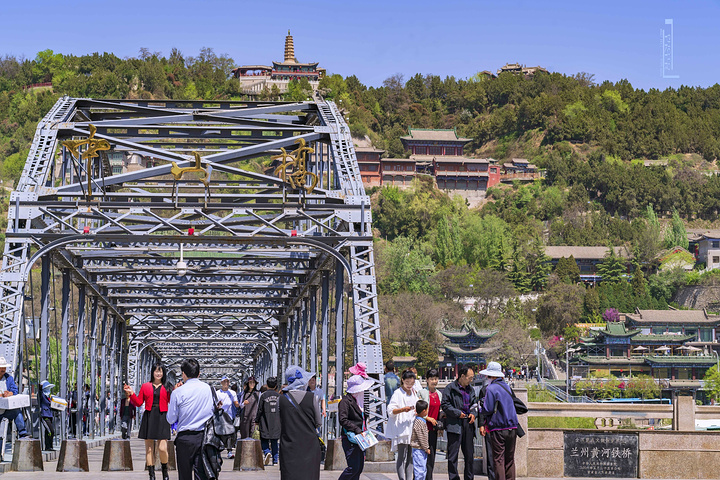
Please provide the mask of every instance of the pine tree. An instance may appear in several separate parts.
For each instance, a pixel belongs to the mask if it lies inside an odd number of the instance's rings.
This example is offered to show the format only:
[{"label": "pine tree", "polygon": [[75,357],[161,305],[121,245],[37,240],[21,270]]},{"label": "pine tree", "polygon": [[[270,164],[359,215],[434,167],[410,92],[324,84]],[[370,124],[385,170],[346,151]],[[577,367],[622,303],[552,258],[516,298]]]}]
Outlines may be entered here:
[{"label": "pine tree", "polygon": [[609,245],[608,249],[609,251],[601,263],[597,265],[597,269],[598,273],[601,277],[603,282],[614,283],[622,281],[626,271],[625,261],[622,257],[617,256],[613,247]]},{"label": "pine tree", "polygon": [[571,254],[568,258],[564,257],[560,258],[557,265],[556,264],[555,272],[559,279],[565,283],[574,284],[580,282],[580,271],[574,258]]}]

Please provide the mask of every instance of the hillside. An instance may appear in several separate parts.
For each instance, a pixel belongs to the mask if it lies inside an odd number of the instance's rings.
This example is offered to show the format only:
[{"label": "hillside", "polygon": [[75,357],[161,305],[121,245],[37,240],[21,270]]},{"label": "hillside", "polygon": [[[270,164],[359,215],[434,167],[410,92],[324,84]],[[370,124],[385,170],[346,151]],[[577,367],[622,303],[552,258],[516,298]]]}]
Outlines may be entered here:
[{"label": "hillside", "polygon": [[[664,247],[687,246],[686,227],[717,227],[720,210],[720,177],[716,174],[720,143],[720,86],[642,91],[625,81],[596,83],[591,74],[536,73],[532,78],[505,72],[492,79],[480,75],[467,79],[418,74],[407,80],[392,75],[378,88],[364,86],[356,77],[328,76],[321,80],[320,91],[327,98],[335,100],[345,112],[353,135],[367,135],[391,157],[407,156],[399,139],[410,128],[456,128],[459,135],[473,139],[465,153],[500,160],[522,156],[545,170],[545,179],[528,185],[510,185],[489,190],[486,204],[471,210],[461,198],[451,198],[421,180],[407,192],[391,188],[372,191],[376,253],[384,335],[404,346],[409,354],[440,344],[437,332],[441,320],[456,326],[467,316],[484,328],[504,327],[495,341],[502,346],[499,356],[511,362],[527,345],[516,346],[511,335],[537,325],[545,336],[576,335],[569,326],[578,320],[597,321],[607,309],[666,308],[680,287],[700,281],[700,272],[658,271],[658,259]],[[60,96],[165,99],[242,99],[237,80],[228,77],[235,61],[206,48],[194,59],[174,49],[167,57],[143,49],[138,58],[121,59],[108,53],[76,57],[43,50],[34,60],[0,57],[0,174],[6,186],[14,184],[20,176],[37,122]],[[592,289],[578,284],[579,277],[567,264],[553,276],[543,249],[546,245],[623,246],[633,253],[629,283],[625,261],[610,257],[602,263],[604,283]],[[301,101],[308,97],[307,84],[294,83],[284,99]],[[478,299],[478,310],[466,315],[454,299],[471,296]],[[545,292],[537,302],[515,303],[516,294],[532,291]],[[24,88],[50,82],[52,87]],[[512,299],[499,305],[496,298]]]}]

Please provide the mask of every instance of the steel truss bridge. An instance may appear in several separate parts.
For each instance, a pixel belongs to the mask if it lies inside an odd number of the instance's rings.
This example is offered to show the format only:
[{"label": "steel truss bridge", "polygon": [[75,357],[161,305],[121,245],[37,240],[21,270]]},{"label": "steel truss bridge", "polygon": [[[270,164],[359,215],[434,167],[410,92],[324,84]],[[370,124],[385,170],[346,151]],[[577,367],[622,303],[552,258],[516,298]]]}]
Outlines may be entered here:
[{"label": "steel truss bridge", "polygon": [[[47,378],[58,381],[61,396],[70,397],[74,387],[80,399],[84,382],[99,393],[99,406],[92,395],[91,408],[106,409],[106,398],[117,399],[125,381],[137,388],[150,377],[151,364],[161,360],[177,373],[184,358],[199,359],[202,379],[216,383],[224,373],[238,380],[251,374],[263,379],[281,374],[292,363],[318,373],[323,388],[328,392],[331,352],[335,358],[334,394],[342,394],[345,345],[352,345],[354,361],[364,361],[376,383],[370,393],[369,426],[375,430],[385,417],[382,360],[369,201],[362,184],[350,132],[336,105],[329,101],[297,102],[101,100],[63,97],[39,123],[21,179],[11,196],[0,283],[0,354],[13,363],[16,377],[33,386]],[[107,155],[116,152],[149,158],[154,166],[114,175]],[[280,154],[283,165],[264,174],[250,167]],[[104,414],[90,432],[106,433]],[[304,162],[297,162],[304,145],[311,148]],[[39,275],[39,289],[34,293],[32,269]],[[284,164],[295,153],[296,162],[287,169]]]}]

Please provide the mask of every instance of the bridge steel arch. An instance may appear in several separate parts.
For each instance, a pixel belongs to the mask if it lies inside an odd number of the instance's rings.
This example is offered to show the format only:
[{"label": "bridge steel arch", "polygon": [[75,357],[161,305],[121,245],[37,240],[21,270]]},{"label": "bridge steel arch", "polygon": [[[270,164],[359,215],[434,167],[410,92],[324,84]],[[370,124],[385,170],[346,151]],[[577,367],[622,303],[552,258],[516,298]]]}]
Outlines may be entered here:
[{"label": "bridge steel arch", "polygon": [[[152,362],[163,361],[177,374],[182,358],[199,358],[203,378],[214,383],[225,373],[239,380],[253,374],[264,380],[273,374],[282,378],[286,366],[295,363],[319,373],[325,393],[342,394],[346,337],[353,339],[352,360],[365,362],[375,383],[369,394],[369,428],[376,430],[386,417],[382,357],[369,198],[363,187],[349,129],[336,105],[331,101],[285,102],[241,101],[114,100],[62,97],[40,121],[20,180],[11,197],[0,282],[0,354],[13,363],[16,376],[33,389],[40,380],[58,377],[61,396],[71,397],[73,379],[80,399],[84,382],[100,393],[100,409],[119,396],[125,381],[136,388],[149,376]],[[285,176],[273,156],[298,159],[297,149],[305,144],[312,149],[304,166],[299,160]],[[123,174],[114,164],[118,158],[136,159]],[[39,278],[39,294],[33,285],[33,264],[40,259]],[[102,416],[92,431],[104,434],[109,427]],[[32,343],[39,347],[39,354],[27,354]],[[335,356],[335,374],[331,377],[331,356]]]}]

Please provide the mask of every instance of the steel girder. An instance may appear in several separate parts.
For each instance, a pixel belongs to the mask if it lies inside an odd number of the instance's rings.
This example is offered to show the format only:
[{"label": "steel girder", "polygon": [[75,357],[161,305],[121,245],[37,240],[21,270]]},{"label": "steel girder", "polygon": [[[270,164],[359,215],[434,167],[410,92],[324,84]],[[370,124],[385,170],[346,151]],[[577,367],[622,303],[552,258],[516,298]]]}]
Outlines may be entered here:
[{"label": "steel girder", "polygon": [[[363,188],[349,129],[333,102],[297,102],[167,101],[78,99],[62,97],[40,122],[18,187],[11,195],[9,223],[0,279],[0,356],[18,359],[19,333],[24,301],[23,291],[32,263],[46,255],[105,312],[99,344],[97,315],[86,321],[90,347],[109,350],[113,359],[101,368],[109,377],[111,394],[119,392],[122,371],[130,382],[138,382],[155,360],[176,362],[191,354],[208,359],[208,380],[224,366],[259,373],[263,379],[295,361],[309,368],[320,364],[327,390],[330,312],[335,311],[335,346],[341,382],[343,335],[354,335],[355,360],[364,361],[376,383],[371,392],[369,426],[375,430],[385,416],[382,359],[371,231],[370,201]],[[320,180],[312,192],[299,189],[272,174],[248,170],[248,160],[264,161],[282,150],[292,151],[301,140],[314,148],[306,169]],[[154,166],[114,175],[102,151],[96,160],[78,159],[60,142],[92,136],[107,141],[112,150],[151,158]],[[193,153],[201,155],[201,166],[210,178],[208,187],[193,178],[172,177],[173,169],[194,167]],[[352,304],[351,327],[345,332],[343,322],[344,292]],[[334,300],[330,295],[332,272],[336,275]],[[227,342],[226,348],[212,350],[218,342]],[[187,267],[179,269],[181,257]],[[351,286],[345,293],[344,280]]]}]

